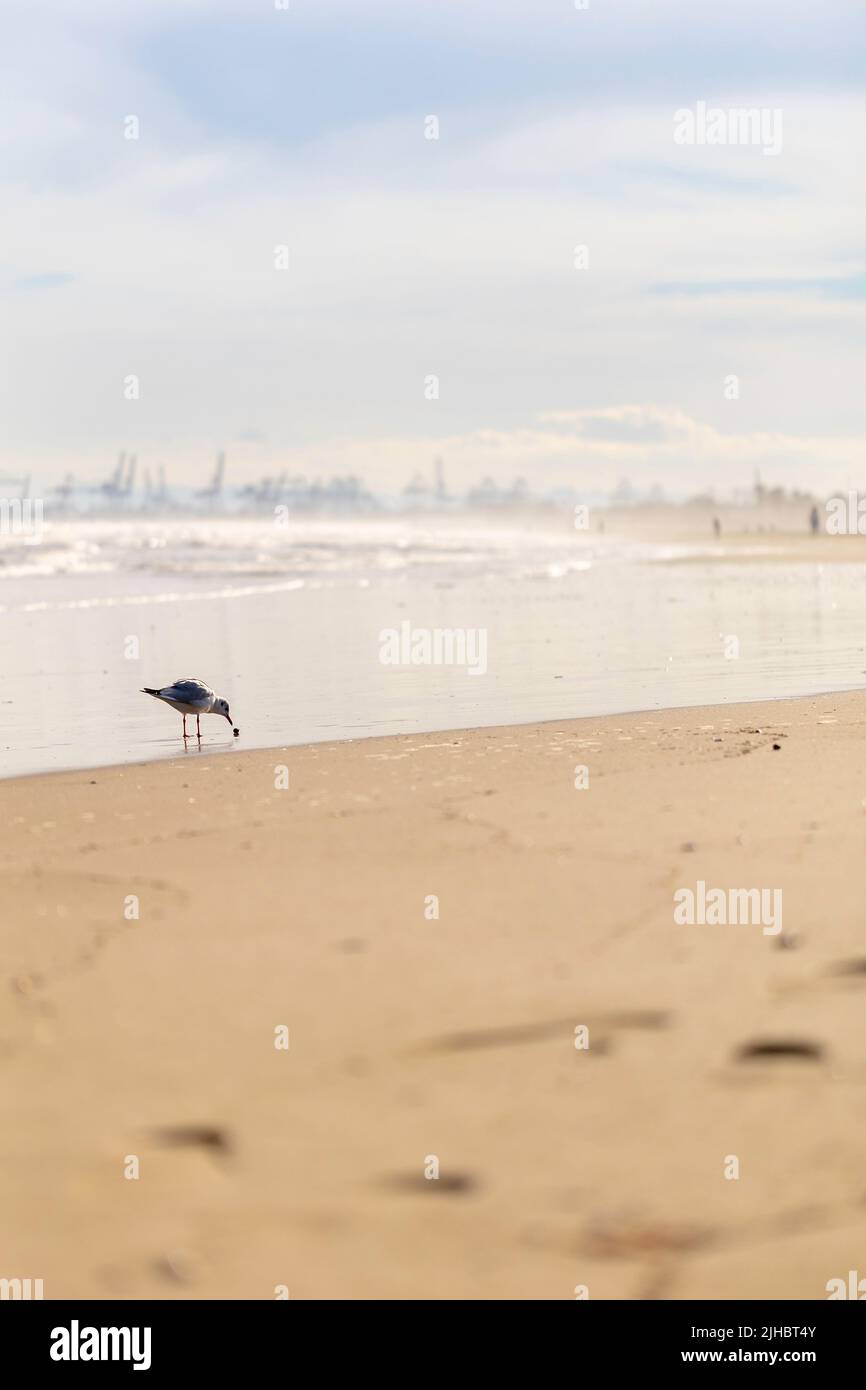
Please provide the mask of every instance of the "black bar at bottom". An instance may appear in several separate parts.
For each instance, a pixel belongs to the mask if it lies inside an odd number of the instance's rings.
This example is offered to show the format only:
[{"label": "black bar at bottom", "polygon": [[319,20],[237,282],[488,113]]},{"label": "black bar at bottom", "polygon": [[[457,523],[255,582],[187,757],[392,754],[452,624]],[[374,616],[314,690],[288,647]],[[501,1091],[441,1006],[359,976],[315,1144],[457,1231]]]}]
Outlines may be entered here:
[{"label": "black bar at bottom", "polygon": [[[18,1373],[47,1372],[55,1376],[137,1373],[155,1379],[187,1371],[225,1375],[272,1363],[298,1372],[303,1351],[329,1362],[334,1346],[344,1346],[354,1320],[347,1308],[324,1312],[303,1301],[175,1302],[39,1302],[0,1302],[0,1324],[7,1353],[17,1353]],[[609,1371],[636,1368],[644,1372],[665,1371],[674,1367],[805,1366],[825,1374],[856,1362],[866,1331],[863,1313],[840,1302],[596,1302],[575,1300],[567,1319],[556,1319],[545,1333],[544,1351],[550,1354],[549,1336],[565,1331],[576,1368],[591,1361]],[[362,1345],[370,1352],[369,1332],[376,1327],[380,1358],[394,1366],[402,1331],[412,1333],[413,1315],[407,1306],[398,1326],[377,1324],[374,1307],[366,1303]],[[440,1304],[422,1314],[423,1373],[429,1379],[446,1313]],[[454,1373],[454,1350],[442,1346],[443,1374]],[[538,1334],[533,1322],[522,1336],[512,1317],[509,1334],[517,1333],[518,1344]],[[321,1333],[332,1319],[339,1338],[322,1343]],[[511,1357],[511,1334],[501,1342],[503,1353]],[[403,1365],[403,1375],[417,1373],[418,1367]],[[365,1358],[356,1345],[359,1364]]]}]

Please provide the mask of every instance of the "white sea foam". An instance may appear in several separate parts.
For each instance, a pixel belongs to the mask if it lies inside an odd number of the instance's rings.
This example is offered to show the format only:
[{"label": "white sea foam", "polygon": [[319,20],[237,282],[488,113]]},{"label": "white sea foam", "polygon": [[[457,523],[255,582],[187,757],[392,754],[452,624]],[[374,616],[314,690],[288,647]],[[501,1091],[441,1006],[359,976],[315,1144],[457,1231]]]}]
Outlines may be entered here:
[{"label": "white sea foam", "polygon": [[[0,585],[12,579],[94,575],[173,576],[194,579],[289,576],[355,580],[422,572],[463,574],[515,572],[553,578],[586,565],[596,546],[584,538],[577,543],[564,522],[551,531],[403,519],[332,521],[304,519],[282,528],[269,519],[232,518],[201,520],[156,519],[100,520],[81,518],[46,522],[41,544],[24,537],[0,536]],[[581,559],[575,562],[575,546],[580,545]]]}]

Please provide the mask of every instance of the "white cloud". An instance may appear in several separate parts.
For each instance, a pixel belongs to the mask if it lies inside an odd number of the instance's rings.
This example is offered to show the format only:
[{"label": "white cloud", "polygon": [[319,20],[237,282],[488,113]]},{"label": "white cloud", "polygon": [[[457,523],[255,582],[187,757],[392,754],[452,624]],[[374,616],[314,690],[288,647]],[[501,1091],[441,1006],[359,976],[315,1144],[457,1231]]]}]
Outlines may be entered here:
[{"label": "white cloud", "polygon": [[[360,467],[374,482],[396,484],[443,449],[469,477],[496,467],[560,482],[572,467],[601,476],[620,468],[674,482],[727,466],[748,482],[755,461],[797,474],[852,467],[862,434],[863,300],[827,298],[814,282],[862,272],[864,100],[766,80],[767,99],[784,111],[785,145],[778,160],[750,148],[682,148],[672,143],[673,111],[701,97],[727,106],[749,103],[748,85],[695,92],[684,48],[678,100],[613,88],[545,101],[542,63],[530,102],[449,104],[438,143],[423,140],[426,91],[413,115],[361,121],[304,142],[214,132],[140,56],[141,30],[199,17],[203,26],[249,10],[238,2],[127,5],[80,0],[73,20],[59,12],[47,37],[33,27],[16,34],[17,74],[0,97],[0,142],[4,142],[2,313],[12,350],[0,394],[8,444],[0,461],[97,475],[120,446],[167,464],[175,478],[196,476],[213,450],[250,432],[262,438],[231,448],[235,473],[297,464],[315,472]],[[587,43],[634,52],[639,32],[676,34],[693,6],[617,5],[619,39],[609,7],[599,3],[567,20],[587,27]],[[416,14],[417,25],[458,29],[468,43],[488,28],[492,47],[527,43],[527,8],[509,1],[471,7],[436,2]],[[783,28],[787,44],[796,18],[804,47],[846,7],[770,6],[759,15],[740,4],[708,11],[701,23]],[[406,20],[393,6],[306,5],[296,0],[286,21],[308,25]],[[776,280],[791,282],[785,292],[660,295],[653,286]],[[547,44],[566,21],[560,1],[533,8],[530,28]],[[132,370],[142,376],[141,402],[124,401],[121,380]],[[142,117],[142,139],[123,141],[121,120],[132,110]],[[425,402],[421,383],[433,371],[442,379],[439,402]],[[617,428],[657,432],[653,440],[601,437]],[[273,246],[290,245],[290,271],[273,270]],[[742,381],[739,401],[725,400],[722,382],[732,372]],[[621,402],[656,401],[636,423]],[[589,246],[589,270],[573,269],[574,245]]]}]

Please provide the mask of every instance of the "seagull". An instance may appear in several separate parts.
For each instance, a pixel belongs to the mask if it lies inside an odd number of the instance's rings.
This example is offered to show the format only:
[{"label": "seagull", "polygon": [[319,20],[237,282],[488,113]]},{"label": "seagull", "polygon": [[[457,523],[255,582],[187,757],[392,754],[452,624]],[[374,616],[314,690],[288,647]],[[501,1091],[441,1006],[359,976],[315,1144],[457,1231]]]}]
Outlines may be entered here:
[{"label": "seagull", "polygon": [[[142,688],[142,693],[146,693],[166,703],[183,715],[183,738],[187,739],[186,719],[187,715],[196,715],[197,737],[201,740],[200,715],[209,713],[216,714],[226,718],[231,725],[232,721],[227,700],[216,696],[209,686],[196,678],[181,678],[176,680],[169,686],[160,689]],[[234,736],[238,736],[240,729],[233,727]]]}]

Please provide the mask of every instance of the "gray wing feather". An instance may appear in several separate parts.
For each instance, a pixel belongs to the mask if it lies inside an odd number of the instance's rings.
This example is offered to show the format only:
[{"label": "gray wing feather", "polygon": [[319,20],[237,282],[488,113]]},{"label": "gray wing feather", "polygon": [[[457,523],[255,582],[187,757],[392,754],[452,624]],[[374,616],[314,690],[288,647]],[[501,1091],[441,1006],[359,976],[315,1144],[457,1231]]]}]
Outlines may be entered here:
[{"label": "gray wing feather", "polygon": [[161,690],[160,695],[183,702],[196,703],[208,700],[213,697],[213,690],[203,682],[195,678],[179,678],[172,685]]}]

